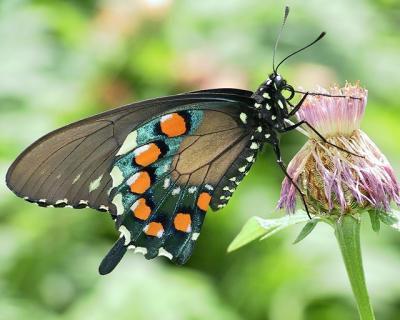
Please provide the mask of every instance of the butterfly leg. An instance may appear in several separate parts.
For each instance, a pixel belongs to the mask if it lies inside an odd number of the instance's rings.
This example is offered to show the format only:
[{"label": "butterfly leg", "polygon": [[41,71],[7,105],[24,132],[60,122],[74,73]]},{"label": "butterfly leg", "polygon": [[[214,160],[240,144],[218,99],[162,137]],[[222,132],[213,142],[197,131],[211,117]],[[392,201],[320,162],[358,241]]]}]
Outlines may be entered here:
[{"label": "butterfly leg", "polygon": [[282,130],[279,131],[282,132],[287,132],[295,129],[303,124],[309,127],[323,142],[342,151],[354,156],[363,158],[365,157],[357,154],[356,154],[330,142],[320,133],[308,122],[304,120],[302,120],[297,123],[291,126],[287,127]]},{"label": "butterfly leg", "polygon": [[335,95],[320,93],[309,92],[305,92],[297,90],[294,90],[295,93],[304,94],[306,94],[314,96],[321,96],[335,98],[346,98],[358,100],[362,100],[361,99],[360,97],[349,96],[343,95]]},{"label": "butterfly leg", "polygon": [[308,92],[306,93],[305,93],[299,102],[295,105],[291,104],[288,100],[287,102],[293,109],[289,112],[288,117],[291,117],[296,114],[303,104],[309,94]]},{"label": "butterfly leg", "polygon": [[303,193],[300,188],[292,178],[287,171],[287,168],[285,164],[282,159],[279,146],[276,142],[274,145],[273,143],[273,149],[276,156],[277,162],[277,163],[285,175],[293,185],[295,187],[301,198],[307,214],[310,219],[312,219],[312,218],[308,209],[307,203],[306,203],[304,194]]}]

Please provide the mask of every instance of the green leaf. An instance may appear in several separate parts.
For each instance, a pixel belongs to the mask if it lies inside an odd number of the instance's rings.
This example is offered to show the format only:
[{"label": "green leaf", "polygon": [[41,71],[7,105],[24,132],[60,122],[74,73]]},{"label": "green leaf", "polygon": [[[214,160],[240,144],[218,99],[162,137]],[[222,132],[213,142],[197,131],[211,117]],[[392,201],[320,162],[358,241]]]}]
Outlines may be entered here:
[{"label": "green leaf", "polygon": [[303,240],[305,238],[312,232],[319,221],[318,219],[314,219],[310,221],[303,227],[303,228],[297,237],[293,244],[296,244]]},{"label": "green leaf", "polygon": [[393,210],[389,212],[379,212],[379,217],[382,222],[391,227],[397,231],[400,231],[400,211],[391,209]]},{"label": "green leaf", "polygon": [[373,211],[369,211],[369,215],[371,223],[371,224],[373,231],[378,232],[379,232],[380,228],[380,224],[379,215],[377,212]]},{"label": "green leaf", "polygon": [[265,230],[260,224],[258,220],[258,219],[262,219],[258,217],[252,217],[244,225],[239,233],[231,243],[226,251],[231,252],[249,243],[265,234]]},{"label": "green leaf", "polygon": [[304,211],[299,211],[292,215],[287,215],[281,218],[269,219],[265,219],[258,217],[253,217],[248,220],[245,224],[242,229],[229,246],[228,248],[228,252],[231,252],[261,237],[261,241],[269,237],[283,229],[293,225],[305,222],[310,221],[309,217],[307,215]]},{"label": "green leaf", "polygon": [[379,219],[384,223],[387,225],[392,227],[399,231],[400,231],[400,212],[396,210],[392,210],[391,212],[375,212],[379,215]]}]

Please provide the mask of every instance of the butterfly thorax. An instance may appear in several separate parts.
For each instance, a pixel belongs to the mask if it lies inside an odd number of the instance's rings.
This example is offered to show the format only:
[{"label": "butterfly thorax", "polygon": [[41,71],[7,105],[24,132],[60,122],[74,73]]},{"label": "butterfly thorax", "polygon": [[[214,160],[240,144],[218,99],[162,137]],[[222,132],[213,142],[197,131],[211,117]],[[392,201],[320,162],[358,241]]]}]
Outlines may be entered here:
[{"label": "butterfly thorax", "polygon": [[255,101],[254,108],[256,109],[257,127],[256,134],[258,139],[267,142],[271,139],[271,135],[275,135],[275,132],[285,128],[285,121],[289,116],[288,104],[287,99],[283,94],[283,91],[287,90],[292,93],[292,87],[288,85],[284,79],[278,74],[272,73],[266,81],[262,83],[252,96]]}]

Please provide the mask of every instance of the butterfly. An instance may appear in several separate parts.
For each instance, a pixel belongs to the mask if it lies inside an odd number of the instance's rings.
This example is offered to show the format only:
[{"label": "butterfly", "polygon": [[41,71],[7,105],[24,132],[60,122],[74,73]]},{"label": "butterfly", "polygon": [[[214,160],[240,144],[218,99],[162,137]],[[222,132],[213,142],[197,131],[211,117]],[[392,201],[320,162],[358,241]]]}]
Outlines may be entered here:
[{"label": "butterfly", "polygon": [[[278,72],[279,65],[294,54],[312,45],[323,37],[323,32],[315,41],[282,60],[269,76],[255,92],[238,89],[209,89],[138,102],[108,111],[71,124],[50,133],[35,142],[19,155],[7,172],[6,181],[9,188],[18,196],[44,207],[54,207],[91,208],[109,213],[121,235],[100,265],[99,272],[105,275],[114,269],[129,248],[141,253],[148,259],[163,255],[178,264],[185,264],[191,255],[209,206],[214,212],[226,206],[239,184],[248,173],[265,143],[271,145],[276,155],[278,164],[287,175],[286,168],[281,158],[279,146],[279,134],[293,130],[303,124],[311,126],[304,122],[289,125],[287,120],[298,111],[308,94],[304,93],[300,101],[295,106],[291,101],[296,92]],[[286,8],[281,31],[290,11]]]}]

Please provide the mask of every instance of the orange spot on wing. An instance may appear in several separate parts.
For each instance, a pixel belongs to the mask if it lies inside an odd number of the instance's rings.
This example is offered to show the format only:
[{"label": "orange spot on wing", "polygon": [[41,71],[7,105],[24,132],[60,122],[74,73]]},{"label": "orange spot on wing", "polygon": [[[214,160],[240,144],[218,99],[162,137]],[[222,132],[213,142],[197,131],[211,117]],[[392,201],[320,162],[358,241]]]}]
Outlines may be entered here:
[{"label": "orange spot on wing", "polygon": [[147,166],[153,163],[158,160],[159,156],[161,155],[161,151],[159,147],[154,143],[150,143],[150,144],[145,145],[135,149],[134,154],[134,161],[139,165],[143,166]]},{"label": "orange spot on wing", "polygon": [[130,190],[134,193],[141,194],[145,192],[150,188],[151,184],[151,179],[149,173],[145,171],[140,171],[142,172],[137,172],[133,177],[127,181],[130,182]]},{"label": "orange spot on wing", "polygon": [[144,229],[145,234],[151,236],[157,236],[155,237],[161,238],[162,235],[164,231],[164,229],[161,223],[157,222],[152,222],[148,224]]},{"label": "orange spot on wing", "polygon": [[202,192],[199,197],[197,201],[197,205],[201,210],[206,211],[208,210],[209,204],[211,200],[211,195],[206,192]]},{"label": "orange spot on wing", "polygon": [[145,198],[140,198],[133,204],[131,208],[133,213],[135,217],[142,220],[146,220],[150,215],[151,214],[151,210],[150,206],[147,205],[146,200]]},{"label": "orange spot on wing", "polygon": [[191,218],[190,214],[186,213],[179,213],[175,216],[174,221],[174,225],[177,230],[185,232],[190,232],[191,230]]},{"label": "orange spot on wing", "polygon": [[169,114],[162,117],[160,123],[162,133],[163,133],[169,137],[176,137],[185,134],[187,131],[186,121],[185,121],[184,117],[183,117],[177,113],[171,113],[173,114]]}]

